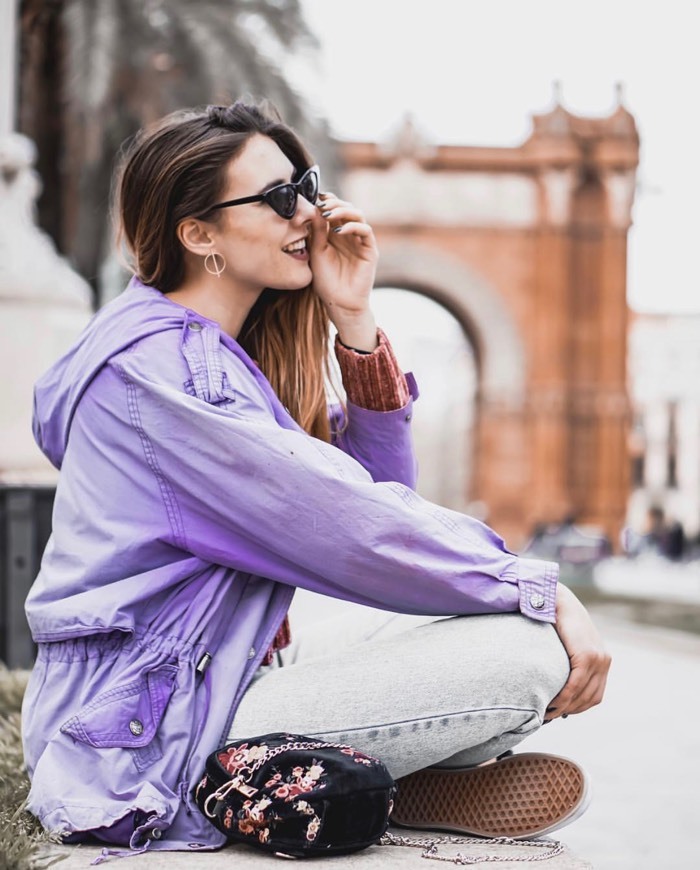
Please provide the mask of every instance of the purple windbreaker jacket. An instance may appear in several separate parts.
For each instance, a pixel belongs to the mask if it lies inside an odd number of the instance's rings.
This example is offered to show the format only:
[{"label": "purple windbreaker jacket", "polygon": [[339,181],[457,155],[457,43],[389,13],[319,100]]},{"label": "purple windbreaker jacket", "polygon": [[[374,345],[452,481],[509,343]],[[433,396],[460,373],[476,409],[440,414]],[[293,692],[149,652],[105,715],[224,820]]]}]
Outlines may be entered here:
[{"label": "purple windbreaker jacket", "polygon": [[412,400],[398,411],[376,412],[348,404],[346,428],[331,445],[309,436],[292,419],[255,363],[219,326],[133,278],[125,292],[98,312],[69,352],[38,381],[35,391],[34,434],[42,450],[61,472],[56,493],[52,535],[25,607],[38,652],[23,707],[24,753],[32,783],[28,808],[48,827],[68,835],[97,830],[104,840],[136,848],[197,849],[221,846],[225,839],[196,809],[191,794],[203,772],[206,756],[225,742],[239,702],[286,614],[296,586],[383,609],[416,614],[452,615],[520,611],[527,617],[553,622],[558,566],[508,553],[501,538],[477,520],[426,501],[414,492],[415,468],[409,421],[416,386],[410,377]]}]

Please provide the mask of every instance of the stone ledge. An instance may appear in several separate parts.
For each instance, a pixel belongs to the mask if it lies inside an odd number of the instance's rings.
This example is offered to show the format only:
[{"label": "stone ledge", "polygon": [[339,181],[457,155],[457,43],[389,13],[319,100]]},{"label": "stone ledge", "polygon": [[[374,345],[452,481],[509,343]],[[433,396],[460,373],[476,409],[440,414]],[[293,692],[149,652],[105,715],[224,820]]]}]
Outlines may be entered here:
[{"label": "stone ledge", "polygon": [[[216,852],[177,852],[155,851],[130,857],[128,870],[217,870],[230,867],[234,856],[236,869],[251,870],[280,866],[280,860],[245,846],[231,846]],[[375,846],[354,854],[330,859],[317,859],[314,864],[322,863],[345,870],[382,868],[382,870],[412,868],[428,870],[435,865],[422,858],[421,849],[390,846]],[[62,858],[57,865],[61,870],[85,870],[102,851],[100,846],[58,846],[45,854]],[[526,855],[534,851],[528,847],[520,845],[501,847],[479,844],[460,846],[441,846],[439,854],[446,857],[461,851],[468,855],[481,856],[501,854],[506,858],[510,855]],[[593,870],[592,865],[574,855],[565,847],[564,852],[550,859],[536,862],[544,870]],[[391,829],[398,836],[409,836],[413,838],[437,838],[445,836],[434,832]],[[523,862],[505,860],[494,865],[503,870],[512,870],[523,867]],[[456,866],[442,863],[443,867]]]}]

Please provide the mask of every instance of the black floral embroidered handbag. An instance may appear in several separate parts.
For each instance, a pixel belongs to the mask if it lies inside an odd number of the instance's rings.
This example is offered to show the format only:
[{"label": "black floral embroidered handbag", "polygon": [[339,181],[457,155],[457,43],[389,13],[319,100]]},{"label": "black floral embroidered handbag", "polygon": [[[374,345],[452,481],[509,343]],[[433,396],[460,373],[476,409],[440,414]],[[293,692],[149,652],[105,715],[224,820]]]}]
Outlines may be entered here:
[{"label": "black floral embroidered handbag", "polygon": [[207,760],[205,774],[194,791],[197,804],[206,817],[232,841],[248,843],[278,855],[298,858],[337,855],[358,851],[378,842],[388,827],[396,785],[382,762],[351,747],[290,733],[274,733],[230,743],[210,755]]}]

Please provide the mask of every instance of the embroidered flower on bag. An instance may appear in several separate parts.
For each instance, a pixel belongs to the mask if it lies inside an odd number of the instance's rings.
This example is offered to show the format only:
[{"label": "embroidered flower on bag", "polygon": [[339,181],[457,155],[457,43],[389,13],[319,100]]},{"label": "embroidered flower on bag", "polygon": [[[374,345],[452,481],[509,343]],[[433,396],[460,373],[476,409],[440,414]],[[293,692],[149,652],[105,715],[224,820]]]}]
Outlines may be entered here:
[{"label": "embroidered flower on bag", "polygon": [[248,768],[257,760],[263,757],[268,752],[268,747],[264,745],[249,747],[246,742],[237,747],[231,747],[223,752],[219,753],[219,760],[223,767],[231,774],[235,774],[246,768]]},{"label": "embroidered flower on bag", "polygon": [[265,819],[265,810],[269,807],[272,802],[269,797],[265,796],[254,802],[251,800],[246,800],[238,812],[238,828],[239,832],[245,835],[256,835],[261,842],[266,842],[269,837],[269,831],[268,826],[272,820]]},{"label": "embroidered flower on bag", "polygon": [[244,835],[248,835],[255,834],[256,828],[250,820],[246,819],[240,819],[238,823],[238,829],[240,833]]},{"label": "embroidered flower on bag", "polygon": [[277,785],[273,792],[273,796],[286,801],[290,801],[302,794],[306,794],[316,788],[324,788],[326,784],[319,781],[326,775],[322,764],[315,760],[306,770],[301,766],[295,766],[283,782],[281,772],[276,772],[272,778],[267,782],[266,787],[272,788]]},{"label": "embroidered flower on bag", "polygon": [[272,778],[265,783],[265,788],[270,788],[281,781],[282,777],[281,773],[277,772],[272,776]]},{"label": "embroidered flower on bag", "polygon": [[248,753],[248,761],[253,762],[264,757],[268,753],[268,748],[265,744],[257,746],[252,746]]},{"label": "embroidered flower on bag", "polygon": [[263,812],[267,807],[271,805],[272,802],[270,798],[266,796],[260,798],[255,805],[256,812]]},{"label": "embroidered flower on bag", "polygon": [[320,819],[315,815],[310,821],[307,827],[306,833],[306,837],[307,841],[312,842],[314,841],[317,835],[320,828]]},{"label": "embroidered flower on bag", "polygon": [[350,747],[345,747],[340,750],[342,754],[352,756],[355,763],[360,763],[366,766],[371,766],[377,763],[377,759],[371,756],[368,756]]}]

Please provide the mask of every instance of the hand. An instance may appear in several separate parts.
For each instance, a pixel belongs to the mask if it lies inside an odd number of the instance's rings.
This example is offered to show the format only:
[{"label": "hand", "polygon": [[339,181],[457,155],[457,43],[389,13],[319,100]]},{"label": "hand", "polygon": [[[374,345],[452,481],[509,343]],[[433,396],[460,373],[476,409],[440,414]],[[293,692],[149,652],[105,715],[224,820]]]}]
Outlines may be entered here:
[{"label": "hand", "polygon": [[347,344],[371,351],[376,347],[376,326],[369,307],[369,297],[374,284],[378,254],[376,242],[372,228],[365,222],[363,214],[350,204],[339,199],[333,194],[320,194],[320,203],[312,220],[310,254],[310,265],[313,275],[313,289],[325,304],[330,318],[338,330],[341,340]]},{"label": "hand", "polygon": [[557,588],[556,612],[557,616],[556,629],[570,660],[570,675],[564,687],[549,705],[545,722],[561,716],[582,712],[600,703],[604,694],[611,658],[604,648],[599,633],[593,624],[587,611],[572,591],[560,583]]}]

